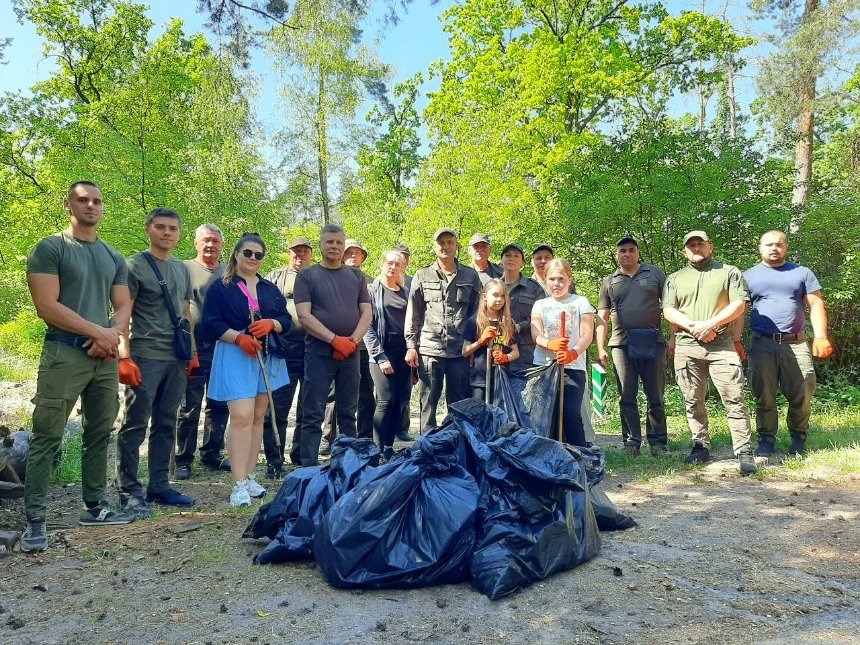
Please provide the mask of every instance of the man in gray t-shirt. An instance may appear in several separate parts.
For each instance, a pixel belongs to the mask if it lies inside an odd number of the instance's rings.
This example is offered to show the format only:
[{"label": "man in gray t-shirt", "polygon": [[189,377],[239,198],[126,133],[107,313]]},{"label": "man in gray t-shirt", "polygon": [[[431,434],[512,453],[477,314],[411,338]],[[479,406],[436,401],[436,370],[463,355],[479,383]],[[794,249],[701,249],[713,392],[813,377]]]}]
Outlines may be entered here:
[{"label": "man in gray t-shirt", "polygon": [[647,400],[646,433],[652,455],[659,456],[667,452],[667,429],[664,402],[666,348],[661,329],[662,318],[661,299],[667,277],[661,268],[645,263],[641,263],[638,244],[631,236],[618,240],[616,254],[618,269],[601,282],[597,314],[603,323],[596,328],[598,359],[605,368],[611,359],[605,348],[610,323],[613,331],[609,342],[620,398],[622,437],[626,453],[638,457],[642,441],[641,424],[637,400],[640,378]]},{"label": "man in gray t-shirt", "polygon": [[[169,465],[174,448],[176,415],[186,387],[186,370],[195,367],[196,361],[183,361],[176,358],[173,324],[159,280],[144,253],[151,257],[165,282],[170,300],[176,314],[190,320],[191,280],[187,266],[172,255],[181,231],[181,220],[178,214],[166,208],[158,208],[147,215],[145,230],[150,242],[148,251],[131,256],[128,260],[129,286],[133,303],[130,339],[120,341],[119,381],[126,385],[124,418],[117,437],[117,465],[121,501],[125,509],[142,518],[151,516],[150,502],[179,506],[192,506],[196,500],[171,488],[168,477]],[[139,476],[140,447],[146,437],[149,425],[148,462],[149,479],[145,496]]]},{"label": "man in gray t-shirt", "polygon": [[307,332],[305,356],[305,382],[300,403],[302,407],[302,419],[300,427],[300,457],[302,466],[317,465],[326,401],[330,387],[334,382],[338,429],[347,436],[356,436],[355,420],[358,388],[360,377],[358,345],[369,325],[372,315],[370,301],[364,275],[361,271],[343,265],[342,260],[345,248],[345,235],[343,229],[335,225],[325,225],[320,234],[321,262],[300,272],[296,278],[294,297],[299,321]]},{"label": "man in gray t-shirt", "polygon": [[[204,395],[207,391],[214,351],[215,343],[200,337],[196,332],[201,322],[205,296],[211,284],[223,276],[226,266],[219,261],[223,246],[223,234],[218,226],[206,223],[199,226],[195,232],[196,257],[184,262],[189,271],[192,289],[190,305],[191,322],[194,327],[198,365],[188,371],[185,395],[177,416],[176,480],[189,479],[197,445],[198,429]],[[222,454],[229,413],[226,402],[206,398],[203,439],[200,451],[200,464],[212,469],[230,471],[230,462]]]}]

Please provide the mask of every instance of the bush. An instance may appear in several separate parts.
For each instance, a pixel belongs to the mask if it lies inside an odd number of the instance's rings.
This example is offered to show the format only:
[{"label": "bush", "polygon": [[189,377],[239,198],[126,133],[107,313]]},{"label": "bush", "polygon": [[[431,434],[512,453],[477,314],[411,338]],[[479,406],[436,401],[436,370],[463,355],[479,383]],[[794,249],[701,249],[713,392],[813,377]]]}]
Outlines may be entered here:
[{"label": "bush", "polygon": [[12,319],[0,324],[0,350],[21,358],[33,360],[38,360],[40,355],[46,327],[42,320],[38,318],[32,309],[23,309]]}]

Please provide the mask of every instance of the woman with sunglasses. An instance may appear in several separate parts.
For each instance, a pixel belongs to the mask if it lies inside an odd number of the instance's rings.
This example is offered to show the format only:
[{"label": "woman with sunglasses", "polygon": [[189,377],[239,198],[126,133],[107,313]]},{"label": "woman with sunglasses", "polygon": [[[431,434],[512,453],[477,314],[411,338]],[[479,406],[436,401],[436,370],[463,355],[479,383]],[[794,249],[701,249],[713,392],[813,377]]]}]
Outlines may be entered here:
[{"label": "woman with sunglasses", "polygon": [[257,233],[244,233],[234,248],[222,279],[212,284],[207,294],[203,314],[203,335],[216,341],[207,396],[215,400],[226,401],[230,412],[227,445],[234,483],[230,499],[231,506],[248,506],[252,497],[262,497],[267,491],[255,481],[255,471],[262,441],[264,415],[268,405],[267,386],[263,373],[264,367],[272,391],[290,383],[284,359],[274,356],[271,350],[276,341],[271,336],[289,330],[292,323],[284,297],[276,286],[258,275],[267,247]]}]

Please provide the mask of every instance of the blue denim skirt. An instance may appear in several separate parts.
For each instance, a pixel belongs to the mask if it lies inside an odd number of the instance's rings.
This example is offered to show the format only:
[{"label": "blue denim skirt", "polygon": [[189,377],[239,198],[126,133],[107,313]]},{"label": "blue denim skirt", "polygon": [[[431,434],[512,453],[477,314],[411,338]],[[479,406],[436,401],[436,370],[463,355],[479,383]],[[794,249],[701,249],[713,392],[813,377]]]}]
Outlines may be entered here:
[{"label": "blue denim skirt", "polygon": [[[266,388],[258,358],[248,356],[238,345],[218,340],[215,347],[207,392],[207,396],[213,400],[226,401],[254,398],[258,394],[266,393]],[[272,391],[287,385],[290,381],[287,368],[284,359],[263,356]]]}]

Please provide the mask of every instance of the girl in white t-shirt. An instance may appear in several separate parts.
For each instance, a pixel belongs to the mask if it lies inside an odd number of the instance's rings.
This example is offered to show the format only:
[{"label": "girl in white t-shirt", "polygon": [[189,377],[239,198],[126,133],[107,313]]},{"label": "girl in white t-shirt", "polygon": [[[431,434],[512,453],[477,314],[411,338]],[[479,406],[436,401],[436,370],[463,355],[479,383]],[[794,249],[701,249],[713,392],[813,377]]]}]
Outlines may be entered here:
[{"label": "girl in white t-shirt", "polygon": [[[531,319],[532,335],[536,344],[534,359],[535,365],[542,365],[553,360],[564,366],[565,374],[563,427],[566,443],[578,446],[586,446],[581,409],[586,381],[586,361],[585,352],[592,341],[594,326],[593,308],[585,297],[569,293],[572,278],[570,265],[566,260],[555,258],[546,267],[546,287],[550,297],[537,301],[533,307]],[[564,333],[561,328],[561,315],[564,311],[566,317]]]}]

